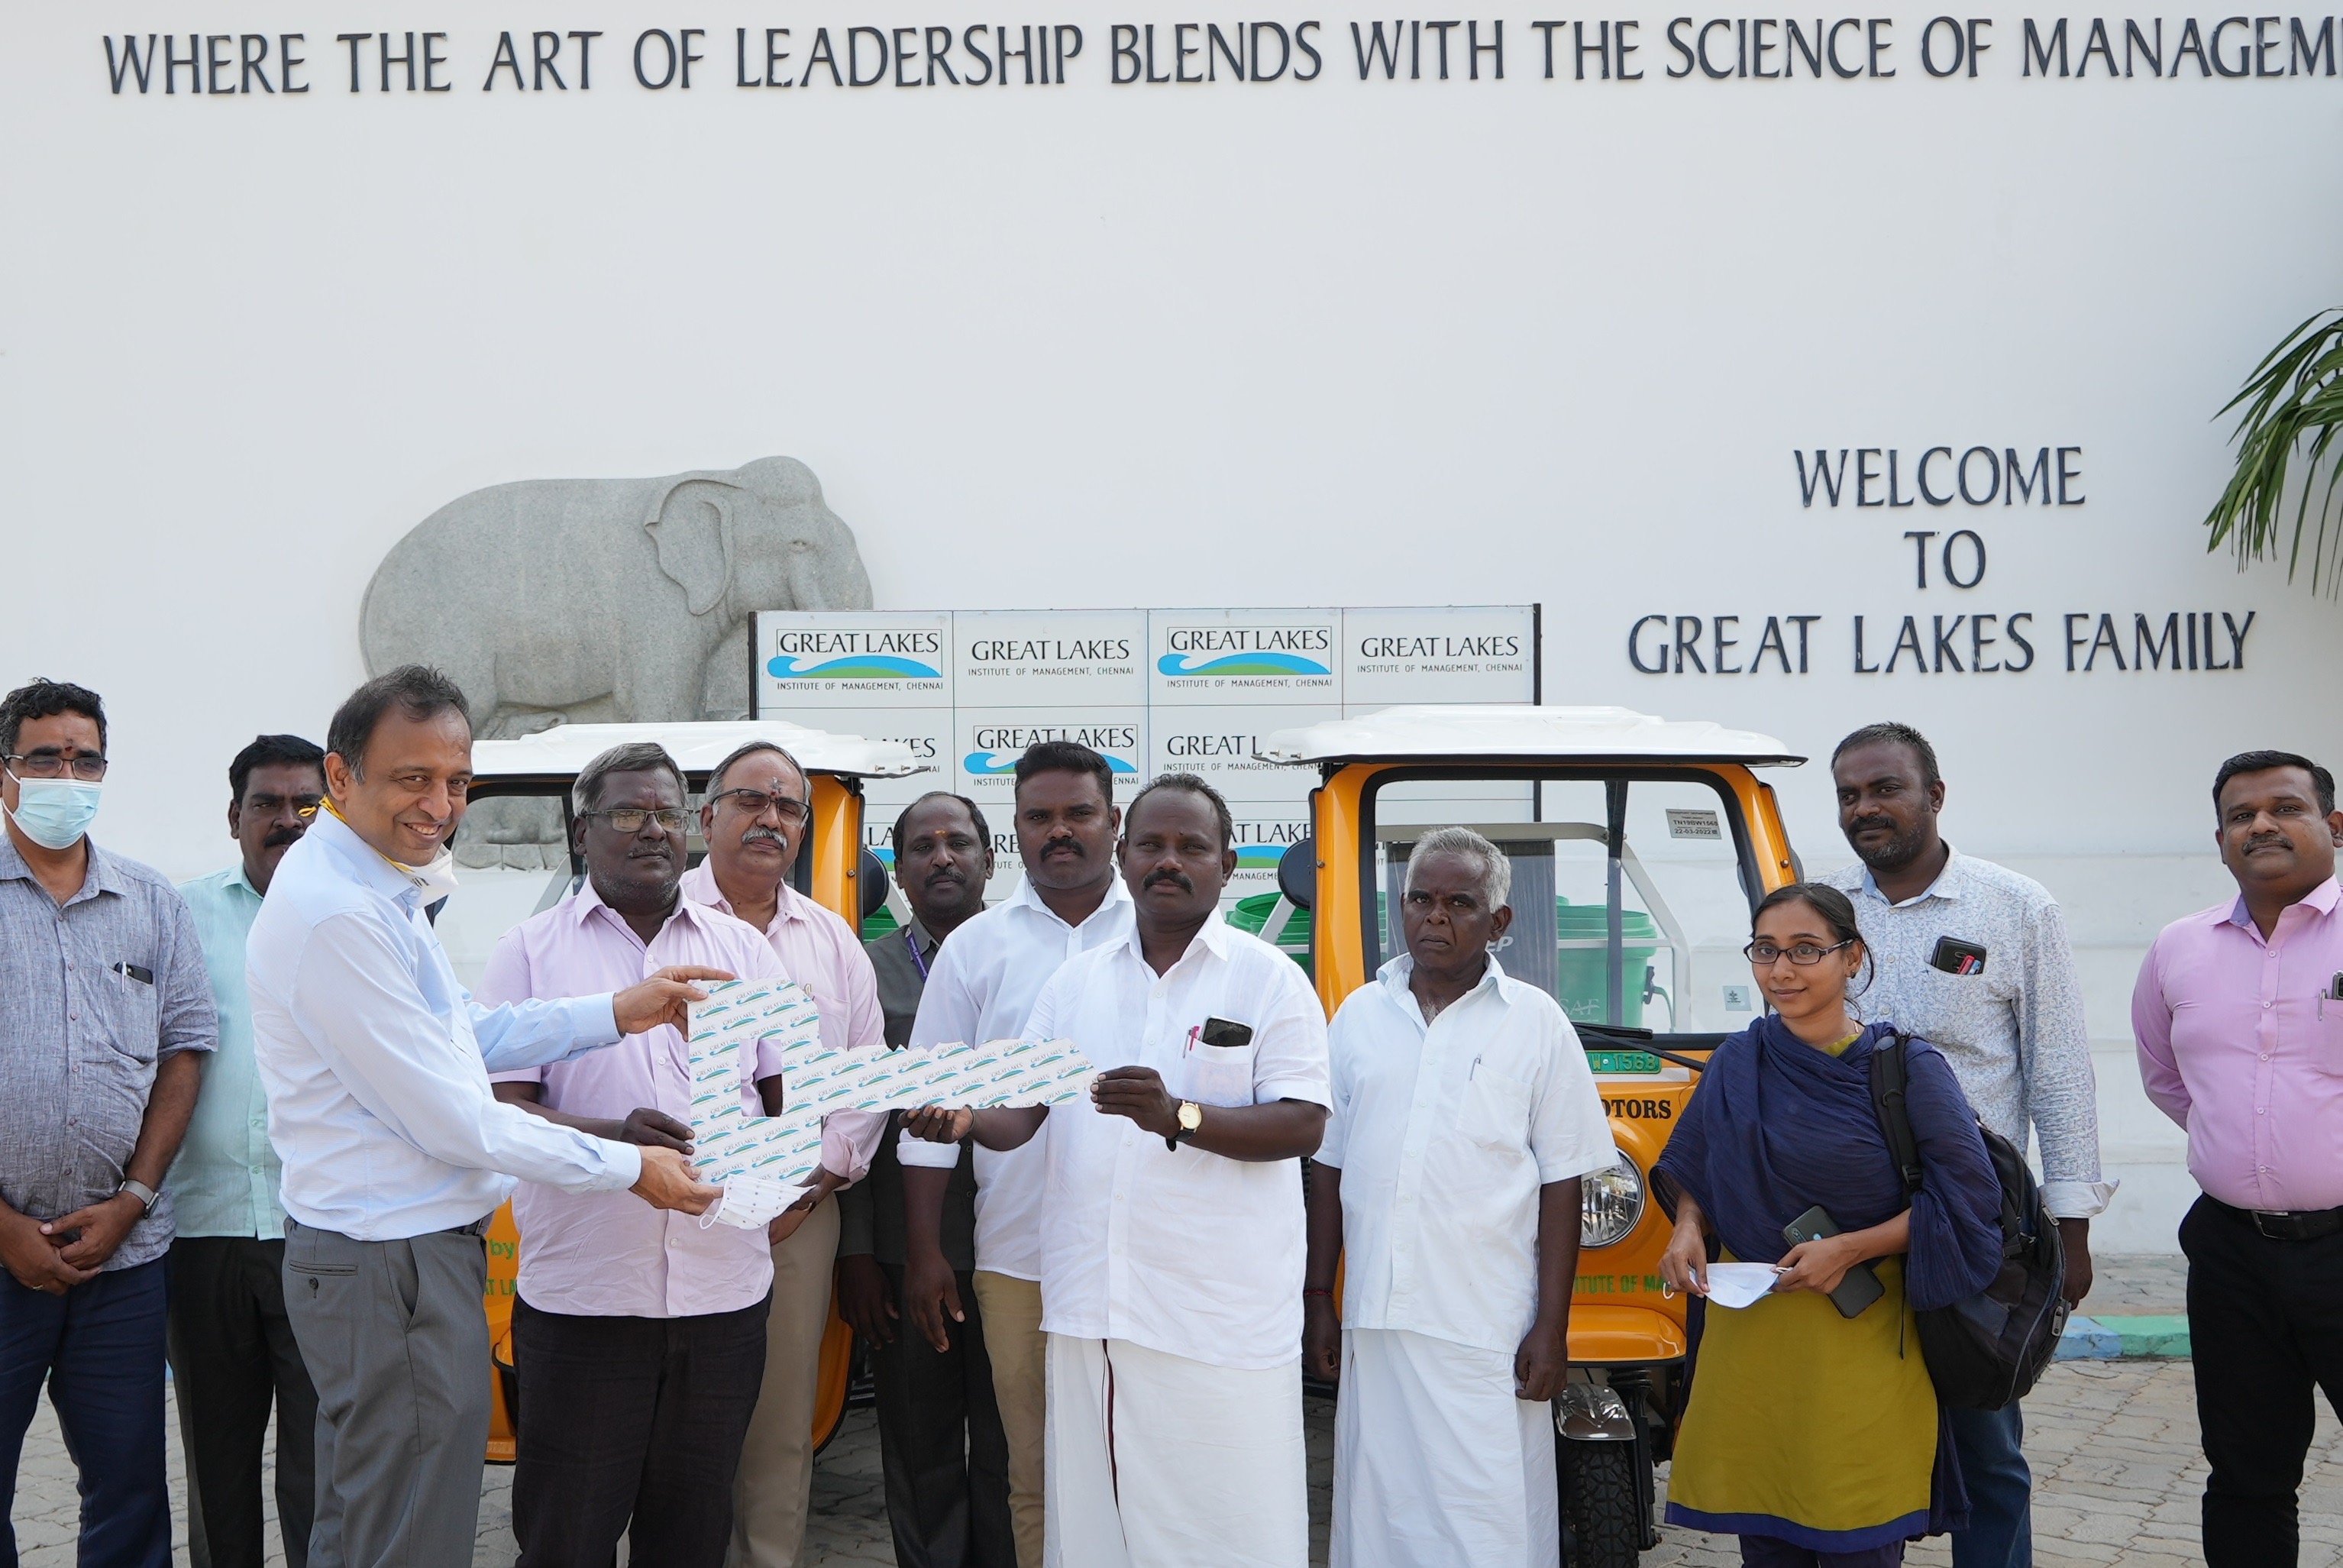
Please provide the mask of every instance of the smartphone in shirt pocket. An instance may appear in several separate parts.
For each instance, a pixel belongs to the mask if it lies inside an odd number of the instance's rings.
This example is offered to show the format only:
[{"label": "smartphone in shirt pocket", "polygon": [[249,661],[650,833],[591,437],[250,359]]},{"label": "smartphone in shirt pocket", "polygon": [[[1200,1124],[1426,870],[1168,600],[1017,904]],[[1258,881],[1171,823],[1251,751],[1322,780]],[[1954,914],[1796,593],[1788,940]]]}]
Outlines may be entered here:
[{"label": "smartphone in shirt pocket", "polygon": [[1252,1027],[1247,1024],[1213,1017],[1192,1032],[1186,1042],[1183,1064],[1184,1099],[1203,1106],[1237,1107],[1252,1105],[1256,1046]]}]

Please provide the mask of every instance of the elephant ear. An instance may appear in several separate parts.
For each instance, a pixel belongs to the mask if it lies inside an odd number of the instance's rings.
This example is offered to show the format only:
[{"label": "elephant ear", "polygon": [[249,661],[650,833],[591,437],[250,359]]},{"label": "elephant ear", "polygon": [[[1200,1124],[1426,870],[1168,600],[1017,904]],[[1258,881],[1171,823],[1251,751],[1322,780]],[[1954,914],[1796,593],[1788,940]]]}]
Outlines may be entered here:
[{"label": "elephant ear", "polygon": [[696,616],[707,613],[722,600],[731,582],[734,565],[735,514],[745,494],[732,479],[707,474],[686,474],[665,484],[654,498],[643,527],[653,537],[661,570],[686,589],[688,611]]}]

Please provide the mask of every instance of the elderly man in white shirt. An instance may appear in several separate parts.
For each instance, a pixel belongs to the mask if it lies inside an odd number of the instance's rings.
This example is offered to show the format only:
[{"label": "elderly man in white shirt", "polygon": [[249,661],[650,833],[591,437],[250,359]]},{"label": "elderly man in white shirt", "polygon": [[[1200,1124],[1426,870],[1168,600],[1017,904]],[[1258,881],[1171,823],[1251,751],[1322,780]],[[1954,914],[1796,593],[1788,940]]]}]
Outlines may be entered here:
[{"label": "elderly man in white shirt", "polygon": [[[1012,896],[962,925],[939,950],[923,990],[909,1043],[916,1049],[1021,1036],[1041,988],[1070,958],[1100,946],[1128,942],[1133,927],[1132,900],[1117,873],[1113,850],[1121,818],[1112,804],[1113,774],[1102,755],[1080,743],[1051,740],[1031,746],[1016,763],[1015,830],[1025,873]],[[1020,1568],[1042,1568],[1047,1340],[1043,1333],[1041,1211],[1048,1158],[1046,1127],[1019,1149],[974,1151],[976,1307],[1010,1453],[1010,1500]],[[905,1136],[900,1143],[907,1241],[905,1309],[914,1330],[941,1351],[950,1342],[944,1317],[967,1322],[952,1272],[936,1244],[944,1191],[960,1151]]]},{"label": "elderly man in white shirt", "polygon": [[[1401,913],[1407,950],[1346,1000],[1332,1024],[1333,1114],[1313,1165],[1304,1301],[1306,1366],[1338,1383],[1332,1568],[1551,1568],[1561,1553],[1551,1402],[1568,1369],[1568,1318],[1580,1231],[1580,1179],[1617,1159],[1600,1095],[1574,1029],[1552,996],[1504,975],[1489,950],[1511,924],[1509,861],[1492,842],[1465,828],[1442,828],[1420,839],[1409,862]],[[1338,1321],[1332,1291],[1346,1248],[1345,1293]]]},{"label": "elderly man in white shirt", "polygon": [[986,1147],[1014,1147],[1051,1115],[1049,1173],[1042,1214],[1042,1295],[1049,1345],[1045,1563],[1051,1568],[1302,1568],[1309,1557],[1306,1478],[1298,1368],[1303,1230],[1299,1161],[1319,1147],[1329,1104],[1326,1033],[1315,996],[1291,960],[1220,919],[1216,901],[1236,862],[1226,803],[1195,776],[1165,774],[1126,809],[1120,859],[1136,907],[1132,938],[1075,956],[1041,990],[1025,1036],[1070,1039],[1101,1067],[1087,1110],[913,1112],[911,1130],[949,1139],[971,1127]]},{"label": "elderly man in white shirt", "polygon": [[471,769],[469,717],[460,690],[437,671],[405,666],[363,685],[333,717],[326,760],[327,808],[279,864],[246,947],[256,1061],[267,1095],[269,1136],[282,1165],[287,1312],[317,1394],[317,1501],[307,1557],[313,1568],[470,1561],[489,1419],[488,1343],[483,1311],[486,1223],[519,1176],[577,1194],[631,1190],[655,1207],[702,1212],[717,1196],[678,1151],[607,1141],[496,1101],[487,1073],[556,1062],[662,1024],[683,1026],[697,979],[731,979],[717,970],[672,967],[618,993],[483,1009],[458,984],[424,910],[455,887],[447,842],[465,809]]}]

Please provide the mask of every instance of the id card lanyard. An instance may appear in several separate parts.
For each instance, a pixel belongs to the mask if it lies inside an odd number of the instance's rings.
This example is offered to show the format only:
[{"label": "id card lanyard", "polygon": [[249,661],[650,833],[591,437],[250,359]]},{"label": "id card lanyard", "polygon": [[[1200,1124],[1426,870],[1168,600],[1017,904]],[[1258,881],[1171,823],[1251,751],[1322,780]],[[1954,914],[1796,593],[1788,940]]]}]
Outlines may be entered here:
[{"label": "id card lanyard", "polygon": [[914,961],[923,984],[928,979],[930,972],[929,962],[921,952],[913,932],[907,927],[901,933],[906,946]]}]

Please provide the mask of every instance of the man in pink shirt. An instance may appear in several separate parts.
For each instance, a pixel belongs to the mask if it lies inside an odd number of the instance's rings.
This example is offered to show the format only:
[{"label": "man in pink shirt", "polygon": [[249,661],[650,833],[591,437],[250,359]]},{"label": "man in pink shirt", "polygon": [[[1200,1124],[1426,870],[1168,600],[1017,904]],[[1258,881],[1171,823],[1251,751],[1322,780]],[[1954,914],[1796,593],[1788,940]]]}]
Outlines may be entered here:
[{"label": "man in pink shirt", "polygon": [[[762,932],[787,975],[809,991],[819,1010],[822,1041],[855,1049],[886,1049],[875,974],[854,930],[788,883],[810,820],[810,788],[803,769],[779,746],[760,741],[744,746],[719,763],[710,777],[699,816],[708,858],[682,879],[683,897],[738,918]],[[729,1568],[794,1568],[800,1559],[812,1471],[812,1434],[821,1342],[829,1317],[840,1221],[831,1193],[863,1178],[887,1122],[884,1114],[840,1111],[824,1119],[822,1167],[808,1197],[778,1222],[800,1221],[772,1246],[773,1289],[763,1382],[735,1482]]]},{"label": "man in pink shirt", "polygon": [[2343,1414],[2343,928],[2335,869],[2343,827],[2329,771],[2289,752],[2253,751],[2228,759],[2216,777],[2217,842],[2240,897],[2168,925],[2152,945],[2134,992],[2133,1020],[2147,1094],[2188,1133],[2188,1164],[2204,1194],[2183,1221],[2179,1239],[2189,1259],[2188,1309],[2202,1443],[2210,1467],[2201,1515],[2207,1568],[2282,1568],[2298,1561],[2297,1492],[2314,1425],[2314,1385]]},{"label": "man in pink shirt", "polygon": [[[765,1235],[650,1209],[622,1193],[573,1195],[524,1181],[513,1199],[522,1251],[513,1327],[521,1415],[512,1508],[525,1568],[609,1563],[624,1533],[634,1562],[689,1568],[720,1568],[729,1537],[732,1480],[761,1377],[771,1269]],[[492,955],[481,988],[482,1000],[503,1003],[628,987],[669,964],[697,964],[742,979],[777,976],[781,966],[753,928],[679,897],[686,856],[686,780],[660,746],[636,743],[605,752],[581,770],[573,791],[574,842],[586,859],[586,885],[505,935]],[[664,1025],[595,1052],[544,1068],[494,1075],[496,1096],[551,1121],[612,1140],[689,1151],[689,1050],[680,1030]],[[779,1110],[780,1063],[775,1043],[756,1062],[765,1111]],[[802,1215],[774,1221],[776,1232],[802,1221]]]}]

